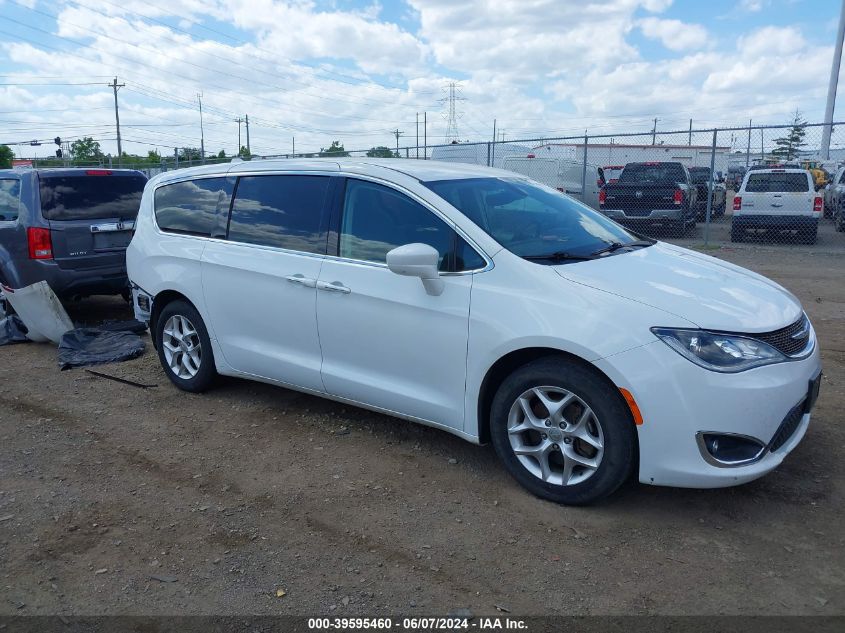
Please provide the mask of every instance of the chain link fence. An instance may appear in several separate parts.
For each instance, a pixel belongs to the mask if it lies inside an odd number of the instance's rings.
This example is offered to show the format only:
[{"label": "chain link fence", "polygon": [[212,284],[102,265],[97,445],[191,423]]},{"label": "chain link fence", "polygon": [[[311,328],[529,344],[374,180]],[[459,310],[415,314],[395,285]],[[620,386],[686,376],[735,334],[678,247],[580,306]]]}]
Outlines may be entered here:
[{"label": "chain link fence", "polygon": [[[822,149],[825,124],[814,123],[798,125],[760,126],[662,131],[522,139],[505,142],[475,142],[349,150],[340,153],[322,152],[265,156],[260,158],[361,157],[388,157],[399,160],[434,160],[490,166],[523,175],[572,196],[623,225],[643,235],[692,247],[779,248],[845,253],[845,148]],[[166,157],[160,164],[117,164],[116,159],[95,162],[85,166],[139,169],[150,177],[162,172],[201,164],[228,163],[232,158],[179,159]]]},{"label": "chain link fence", "polygon": [[402,159],[435,160],[491,166],[526,176],[571,196],[642,235],[694,247],[778,248],[824,250],[845,254],[845,154],[845,149],[834,148],[822,156],[823,124],[806,124],[610,134],[524,139],[502,142],[458,143],[442,145],[344,152],[350,157],[387,156]]}]

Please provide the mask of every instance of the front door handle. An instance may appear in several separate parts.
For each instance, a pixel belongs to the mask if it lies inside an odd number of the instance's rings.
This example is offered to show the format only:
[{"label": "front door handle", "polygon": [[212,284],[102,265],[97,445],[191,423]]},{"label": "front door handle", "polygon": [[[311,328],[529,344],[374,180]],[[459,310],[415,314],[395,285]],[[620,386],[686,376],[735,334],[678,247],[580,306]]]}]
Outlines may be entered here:
[{"label": "front door handle", "polygon": [[332,292],[336,292],[344,294],[349,294],[352,290],[338,281],[330,282],[318,281],[316,285],[318,289]]},{"label": "front door handle", "polygon": [[311,278],[307,278],[301,274],[293,274],[295,275],[286,276],[285,279],[290,282],[296,284],[311,288],[316,287],[316,280]]}]

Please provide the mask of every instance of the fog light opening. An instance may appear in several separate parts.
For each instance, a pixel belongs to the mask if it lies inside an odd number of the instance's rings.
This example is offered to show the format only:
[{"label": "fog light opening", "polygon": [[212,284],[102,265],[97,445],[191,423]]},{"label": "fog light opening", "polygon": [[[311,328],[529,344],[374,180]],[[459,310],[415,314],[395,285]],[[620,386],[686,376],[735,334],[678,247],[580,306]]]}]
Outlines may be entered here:
[{"label": "fog light opening", "polygon": [[755,438],[747,436],[735,434],[702,432],[697,435],[700,450],[705,460],[714,465],[726,467],[747,465],[756,461],[762,457],[765,451],[765,445]]}]

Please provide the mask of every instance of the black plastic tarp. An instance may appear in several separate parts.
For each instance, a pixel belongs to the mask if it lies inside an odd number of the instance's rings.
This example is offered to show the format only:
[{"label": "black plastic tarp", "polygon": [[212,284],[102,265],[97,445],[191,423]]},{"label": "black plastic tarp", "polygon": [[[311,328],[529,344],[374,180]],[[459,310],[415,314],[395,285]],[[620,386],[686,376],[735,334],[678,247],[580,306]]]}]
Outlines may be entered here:
[{"label": "black plastic tarp", "polygon": [[15,315],[8,315],[0,320],[0,346],[13,343],[26,342],[29,340],[26,336],[27,329],[19,317]]},{"label": "black plastic tarp", "polygon": [[145,349],[145,344],[138,335],[130,331],[116,331],[99,328],[79,328],[66,332],[62,337],[59,346],[59,363],[62,370],[78,367],[129,360],[142,355]]}]

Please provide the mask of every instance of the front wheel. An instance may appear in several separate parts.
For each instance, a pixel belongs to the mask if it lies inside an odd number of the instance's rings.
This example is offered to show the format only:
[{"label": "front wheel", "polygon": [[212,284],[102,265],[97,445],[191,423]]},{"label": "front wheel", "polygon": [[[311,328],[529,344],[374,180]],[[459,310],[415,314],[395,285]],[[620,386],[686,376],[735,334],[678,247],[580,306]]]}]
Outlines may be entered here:
[{"label": "front wheel", "polygon": [[845,212],[840,211],[835,213],[834,214],[834,225],[836,230],[840,232],[845,232]]},{"label": "front wheel", "polygon": [[157,323],[156,338],[160,362],[168,377],[179,389],[191,392],[202,392],[210,387],[216,375],[212,349],[206,327],[197,310],[185,301],[177,300],[166,305],[159,316]]},{"label": "front wheel", "polygon": [[490,414],[491,440],[506,469],[525,488],[539,497],[569,505],[585,505],[608,496],[628,479],[634,466],[636,451],[636,433],[631,413],[615,387],[597,373],[584,366],[559,358],[549,358],[532,362],[515,371],[500,386],[493,400]]}]

